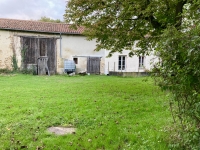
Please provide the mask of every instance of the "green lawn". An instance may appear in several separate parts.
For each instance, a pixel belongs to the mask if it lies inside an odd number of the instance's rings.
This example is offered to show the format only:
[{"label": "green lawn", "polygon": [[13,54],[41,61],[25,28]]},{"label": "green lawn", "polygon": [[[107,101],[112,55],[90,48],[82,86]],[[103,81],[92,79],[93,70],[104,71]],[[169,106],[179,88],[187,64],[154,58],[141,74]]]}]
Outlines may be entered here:
[{"label": "green lawn", "polygon": [[[15,75],[0,75],[0,149],[40,149],[78,150],[114,150],[145,149],[149,150],[152,149],[161,150],[168,149],[167,145],[169,134],[165,129],[170,125],[172,121],[168,106],[168,102],[165,95],[154,84],[151,78],[138,77],[136,78],[126,78],[107,76],[76,76],[72,77],[64,76],[42,76],[22,75],[19,74]],[[60,136],[48,133],[47,128],[53,126],[68,126],[71,125],[77,129],[75,134]]]}]

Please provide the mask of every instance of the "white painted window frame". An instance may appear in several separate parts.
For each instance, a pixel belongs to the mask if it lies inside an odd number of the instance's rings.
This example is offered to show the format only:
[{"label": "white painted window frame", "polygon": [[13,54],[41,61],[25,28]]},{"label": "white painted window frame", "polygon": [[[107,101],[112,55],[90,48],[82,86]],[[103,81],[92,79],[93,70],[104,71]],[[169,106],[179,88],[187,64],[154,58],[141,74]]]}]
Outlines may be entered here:
[{"label": "white painted window frame", "polygon": [[145,66],[145,56],[139,56],[138,60],[139,58],[139,68],[144,68]]},{"label": "white painted window frame", "polygon": [[[127,70],[126,69],[126,62],[127,58],[126,55],[119,55],[118,58],[118,70],[123,71]],[[124,60],[124,65],[123,63]],[[120,58],[121,58],[121,59],[120,60]]]}]

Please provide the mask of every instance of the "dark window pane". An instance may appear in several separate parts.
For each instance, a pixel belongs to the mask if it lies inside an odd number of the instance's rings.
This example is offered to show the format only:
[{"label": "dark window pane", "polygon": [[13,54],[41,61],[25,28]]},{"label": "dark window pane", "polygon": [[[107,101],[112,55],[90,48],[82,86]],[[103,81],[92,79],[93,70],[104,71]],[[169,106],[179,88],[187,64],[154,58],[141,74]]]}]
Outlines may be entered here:
[{"label": "dark window pane", "polygon": [[125,56],[119,56],[118,70],[125,70]]},{"label": "dark window pane", "polygon": [[143,67],[144,65],[144,56],[139,56],[139,67]]},{"label": "dark window pane", "polygon": [[75,64],[78,64],[78,58],[73,58]]}]

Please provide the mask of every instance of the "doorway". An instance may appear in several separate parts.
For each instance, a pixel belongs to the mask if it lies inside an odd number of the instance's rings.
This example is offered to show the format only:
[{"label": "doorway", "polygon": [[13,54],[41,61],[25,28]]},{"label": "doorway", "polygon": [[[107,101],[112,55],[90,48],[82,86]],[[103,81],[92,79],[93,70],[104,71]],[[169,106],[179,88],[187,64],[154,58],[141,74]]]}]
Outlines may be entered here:
[{"label": "doorway", "polygon": [[99,57],[88,57],[87,60],[87,73],[94,74],[100,74],[100,64],[101,58]]},{"label": "doorway", "polygon": [[54,38],[47,38],[29,37],[21,37],[21,43],[22,47],[21,51],[22,57],[23,67],[24,69],[28,69],[28,66],[33,65],[37,65],[39,57],[44,57],[44,56],[48,58],[47,64],[50,74],[55,74],[56,72],[56,39]]}]

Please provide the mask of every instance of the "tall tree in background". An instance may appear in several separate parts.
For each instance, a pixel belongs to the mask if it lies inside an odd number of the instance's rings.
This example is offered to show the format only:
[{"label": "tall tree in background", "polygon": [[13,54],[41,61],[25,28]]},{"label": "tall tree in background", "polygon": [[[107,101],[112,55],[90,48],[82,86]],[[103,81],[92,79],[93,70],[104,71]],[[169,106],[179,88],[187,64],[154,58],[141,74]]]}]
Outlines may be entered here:
[{"label": "tall tree in background", "polygon": [[60,23],[61,23],[63,22],[59,19],[57,19],[55,20],[44,16],[42,17],[37,21],[47,22]]},{"label": "tall tree in background", "polygon": [[[153,52],[160,58],[161,62],[156,63],[153,74],[156,78],[163,89],[171,92],[172,98],[171,96],[170,107],[173,114],[174,121],[178,127],[180,124],[181,129],[174,138],[174,141],[179,142],[180,147],[187,149],[194,149],[200,147],[199,138],[200,140],[200,62],[200,0],[69,0],[66,9],[65,20],[69,23],[73,23],[73,27],[81,26],[85,27],[85,34],[89,40],[96,39],[97,43],[96,51],[104,49],[110,50],[110,55],[115,52],[120,52],[124,49],[130,50],[130,56],[136,54],[136,55],[145,54],[147,55]],[[135,51],[134,47],[135,41],[139,41],[136,46],[141,48]],[[176,147],[176,144],[171,145]]]}]

